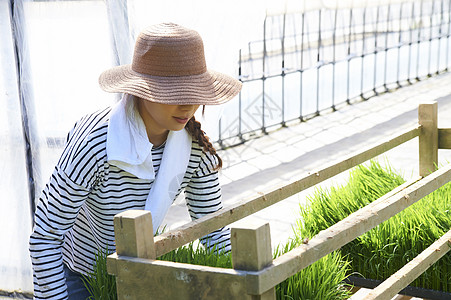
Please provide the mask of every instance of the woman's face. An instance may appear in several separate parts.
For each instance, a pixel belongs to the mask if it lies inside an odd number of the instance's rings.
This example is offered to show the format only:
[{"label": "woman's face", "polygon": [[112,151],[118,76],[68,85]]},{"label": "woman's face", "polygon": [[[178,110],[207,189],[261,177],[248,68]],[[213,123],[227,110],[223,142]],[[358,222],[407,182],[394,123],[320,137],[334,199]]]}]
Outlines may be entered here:
[{"label": "woman's face", "polygon": [[138,109],[142,118],[143,118],[147,130],[155,133],[156,134],[166,132],[170,130],[173,131],[178,131],[183,129],[188,121],[194,114],[200,105],[170,105],[157,103],[141,99],[139,99]]}]

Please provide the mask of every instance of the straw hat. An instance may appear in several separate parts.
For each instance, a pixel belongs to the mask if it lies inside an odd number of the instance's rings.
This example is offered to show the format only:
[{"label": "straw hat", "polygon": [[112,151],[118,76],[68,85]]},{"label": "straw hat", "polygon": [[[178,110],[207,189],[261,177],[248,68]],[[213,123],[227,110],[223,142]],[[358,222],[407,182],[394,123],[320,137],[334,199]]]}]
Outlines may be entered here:
[{"label": "straw hat", "polygon": [[176,105],[185,104],[198,104],[202,105],[219,104],[226,102],[238,94],[242,86],[241,82],[227,75],[213,71],[207,70],[202,39],[196,31],[171,23],[164,23],[149,27],[141,32],[138,37],[135,46],[132,64],[115,67],[100,74],[99,83],[102,89],[108,92],[128,93],[147,100],[159,103]]}]

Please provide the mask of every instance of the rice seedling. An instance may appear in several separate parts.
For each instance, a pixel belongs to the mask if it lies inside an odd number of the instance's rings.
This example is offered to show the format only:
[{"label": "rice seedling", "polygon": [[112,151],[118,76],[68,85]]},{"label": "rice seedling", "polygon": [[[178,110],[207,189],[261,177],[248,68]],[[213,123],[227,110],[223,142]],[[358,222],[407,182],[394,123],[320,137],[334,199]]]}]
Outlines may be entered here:
[{"label": "rice seedling", "polygon": [[[276,286],[276,293],[277,299],[282,299],[286,300],[291,299],[334,300],[347,299],[351,295],[347,286],[343,281],[346,277],[349,270],[349,263],[341,258],[340,253],[332,253],[323,258]],[[208,251],[200,244],[192,242],[157,258],[161,260],[225,268],[232,268],[232,262],[231,253],[221,254],[217,254],[212,251]],[[115,280],[115,277],[106,273],[106,253],[100,253],[94,267],[94,272],[88,277],[86,277],[86,285],[91,295],[90,299],[117,299],[117,293],[111,282]],[[283,247],[278,247],[274,253],[274,258],[285,253],[297,246],[296,242],[289,242]]]},{"label": "rice seedling", "polygon": [[94,266],[93,271],[87,275],[82,277],[84,284],[91,296],[87,299],[92,300],[116,300],[117,298],[116,281],[114,276],[108,274],[107,269],[106,261],[107,259],[108,251],[101,251],[96,254],[96,258]]},{"label": "rice seedling", "polygon": [[[380,280],[387,278],[415,257],[451,228],[451,182],[419,201],[415,204],[341,248],[343,254],[350,259],[352,270],[361,274],[365,277]],[[382,168],[379,163],[372,160],[368,166],[358,166],[351,173],[349,181],[345,186],[331,188],[330,191],[322,189],[317,189],[312,197],[308,199],[310,205],[306,207],[301,207],[301,217],[295,230],[296,239],[301,240],[306,237],[310,238],[362,207],[375,200],[404,182],[401,176],[395,173],[390,167]],[[451,258],[449,254],[433,265],[422,275],[411,284],[413,286],[451,292]]]},{"label": "rice seedling", "polygon": [[[343,258],[340,252],[335,251],[324,257],[282,282],[276,286],[276,298],[285,300],[302,299],[320,300],[347,299],[351,296],[350,286],[343,282],[347,277],[350,270],[350,265],[348,261]],[[300,245],[298,241],[294,239],[285,245],[277,247],[274,253],[274,258],[287,252]]]}]

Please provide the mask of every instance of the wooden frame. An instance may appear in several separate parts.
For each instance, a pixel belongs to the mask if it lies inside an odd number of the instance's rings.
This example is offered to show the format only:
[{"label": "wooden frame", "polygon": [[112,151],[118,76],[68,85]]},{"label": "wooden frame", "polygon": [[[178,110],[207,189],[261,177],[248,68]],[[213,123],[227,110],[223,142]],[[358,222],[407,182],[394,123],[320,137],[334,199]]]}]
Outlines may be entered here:
[{"label": "wooden frame", "polygon": [[[347,157],[338,163],[332,164],[283,186],[245,202],[241,202],[198,220],[194,221],[175,230],[153,238],[150,212],[143,211],[127,211],[115,217],[115,228],[117,252],[108,257],[108,272],[117,276],[118,299],[275,299],[274,287],[278,284],[329,253],[339,248],[398,213],[451,180],[451,164],[437,170],[438,156],[438,149],[451,149],[451,129],[437,129],[437,102],[423,104],[419,105],[419,124],[373,147]],[[155,260],[159,256],[203,236],[212,231],[232,223],[368,160],[418,136],[419,138],[419,178],[406,183],[327,229],[320,232],[306,244],[300,246],[277,258],[272,261],[269,224],[242,224],[241,227],[232,228],[232,257],[234,269],[226,269],[168,262]],[[451,232],[448,233],[369,294],[367,299],[390,299],[423,272],[430,265],[450,250]]]}]

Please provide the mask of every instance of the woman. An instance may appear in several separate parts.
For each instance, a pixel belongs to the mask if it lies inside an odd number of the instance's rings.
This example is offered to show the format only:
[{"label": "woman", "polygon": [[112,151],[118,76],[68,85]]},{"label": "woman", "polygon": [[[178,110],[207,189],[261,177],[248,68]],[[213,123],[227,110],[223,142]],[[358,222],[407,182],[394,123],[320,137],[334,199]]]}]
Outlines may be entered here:
[{"label": "woman", "polygon": [[[65,148],[48,183],[44,189],[37,206],[35,217],[35,226],[30,238],[30,251],[34,273],[35,299],[85,299],[88,295],[80,279],[80,274],[91,272],[96,252],[102,250],[115,251],[113,216],[128,209],[144,209],[151,210],[155,232],[161,224],[169,207],[181,191],[185,190],[186,203],[192,220],[222,208],[217,169],[221,168],[221,160],[193,115],[200,105],[221,104],[233,98],[241,90],[241,83],[226,75],[207,70],[201,37],[194,31],[172,23],[152,26],[140,33],[136,42],[132,64],[116,67],[102,73],[99,80],[100,85],[105,91],[123,93],[123,99],[115,106],[89,115],[79,120],[69,134]],[[230,231],[224,228],[208,235],[201,240],[206,247],[230,251]]]}]

